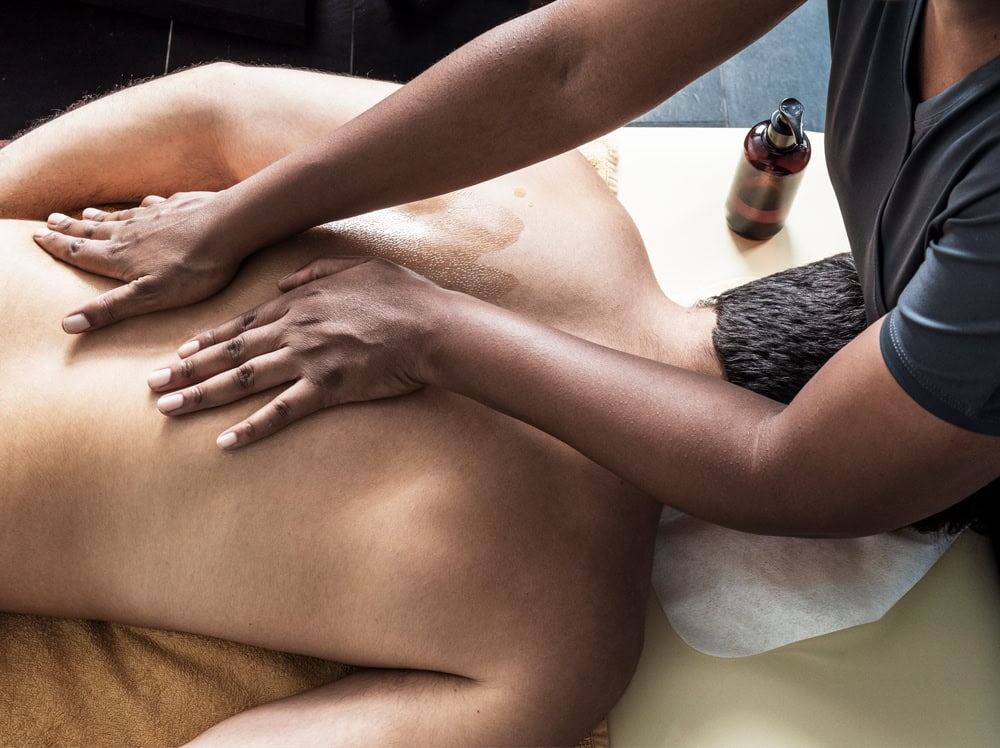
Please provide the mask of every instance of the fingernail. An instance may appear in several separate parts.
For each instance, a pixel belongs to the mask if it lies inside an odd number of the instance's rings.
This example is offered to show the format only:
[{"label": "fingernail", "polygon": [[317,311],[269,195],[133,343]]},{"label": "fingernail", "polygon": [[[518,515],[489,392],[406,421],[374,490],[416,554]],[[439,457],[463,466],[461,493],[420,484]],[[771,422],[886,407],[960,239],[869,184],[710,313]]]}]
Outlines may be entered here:
[{"label": "fingernail", "polygon": [[60,213],[51,213],[46,221],[50,224],[56,224],[68,220],[68,216]]},{"label": "fingernail", "polygon": [[83,314],[78,313],[66,317],[62,322],[62,328],[67,333],[73,334],[83,332],[91,327],[90,323]]},{"label": "fingernail", "polygon": [[164,368],[155,371],[148,376],[147,381],[148,387],[155,388],[161,387],[169,383],[172,373],[170,368]]},{"label": "fingernail", "polygon": [[216,444],[221,449],[228,449],[234,446],[237,441],[237,435],[232,431],[224,433],[217,438]]},{"label": "fingernail", "polygon": [[184,401],[183,395],[179,393],[174,393],[160,397],[157,402],[157,407],[161,412],[166,413],[173,411],[180,407]]},{"label": "fingernail", "polygon": [[82,211],[82,217],[87,219],[91,219],[100,213],[99,209],[93,208],[87,208]]},{"label": "fingernail", "polygon": [[196,340],[185,342],[178,350],[178,355],[182,358],[192,355],[199,350],[200,346],[199,342]]}]

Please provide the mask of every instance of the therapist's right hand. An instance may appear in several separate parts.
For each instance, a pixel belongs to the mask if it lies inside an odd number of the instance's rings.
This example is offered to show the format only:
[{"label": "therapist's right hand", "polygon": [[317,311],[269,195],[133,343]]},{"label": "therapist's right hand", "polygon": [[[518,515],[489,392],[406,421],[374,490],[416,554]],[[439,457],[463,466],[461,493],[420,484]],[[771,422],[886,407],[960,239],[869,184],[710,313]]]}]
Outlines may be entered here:
[{"label": "therapist's right hand", "polygon": [[82,221],[58,213],[48,217],[47,230],[35,234],[35,242],[51,255],[82,270],[124,281],[122,285],[100,295],[69,312],[62,321],[63,331],[74,334],[100,328],[131,317],[201,301],[225,287],[235,275],[243,256],[228,245],[213,240],[212,221],[217,211],[218,192],[190,192],[176,194],[167,199],[155,196],[147,197],[139,207],[117,212],[106,212],[91,208],[84,211]]}]

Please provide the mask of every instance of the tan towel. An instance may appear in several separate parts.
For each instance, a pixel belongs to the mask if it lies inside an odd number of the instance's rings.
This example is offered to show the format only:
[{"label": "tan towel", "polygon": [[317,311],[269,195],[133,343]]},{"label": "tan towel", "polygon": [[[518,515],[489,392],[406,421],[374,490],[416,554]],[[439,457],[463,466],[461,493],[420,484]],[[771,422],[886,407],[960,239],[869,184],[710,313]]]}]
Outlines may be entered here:
[{"label": "tan towel", "polygon": [[257,704],[288,696],[340,678],[353,671],[350,667],[317,659],[275,652],[204,637],[97,622],[1,614],[0,627],[0,745],[27,748],[31,746],[177,746],[224,719]]},{"label": "tan towel", "polygon": [[[27,748],[47,746],[101,748],[131,747],[166,748],[182,744],[219,722],[248,708],[301,692],[348,675],[356,668],[315,658],[272,651],[205,637],[97,622],[8,614],[0,614],[0,745]],[[605,748],[609,745],[606,723],[601,722],[581,744],[581,748]]]}]

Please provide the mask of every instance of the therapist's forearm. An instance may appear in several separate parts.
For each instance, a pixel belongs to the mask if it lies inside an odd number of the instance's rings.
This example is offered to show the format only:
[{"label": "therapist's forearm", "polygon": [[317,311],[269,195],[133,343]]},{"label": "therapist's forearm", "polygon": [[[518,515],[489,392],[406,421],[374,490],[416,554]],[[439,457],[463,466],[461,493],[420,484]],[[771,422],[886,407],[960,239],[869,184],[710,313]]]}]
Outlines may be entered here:
[{"label": "therapist's forearm", "polygon": [[[750,532],[796,535],[864,535],[901,527],[942,508],[976,487],[982,476],[949,475],[948,455],[939,442],[917,447],[917,441],[887,439],[886,431],[903,430],[910,405],[894,401],[862,370],[864,357],[878,356],[877,331],[849,345],[854,349],[826,374],[820,373],[789,407],[715,378],[599,346],[472,298],[452,299],[450,312],[430,343],[420,380],[459,393],[534,426],[569,445],[662,502],[707,521]],[[892,424],[896,412],[902,420]]]},{"label": "therapist's forearm", "polygon": [[745,529],[781,532],[782,527],[762,527],[752,488],[755,481],[754,445],[764,422],[783,411],[782,405],[712,377],[596,345],[476,300],[460,299],[440,332],[428,358],[427,382],[464,395],[549,433],[663,502],[718,523]]},{"label": "therapist's forearm", "polygon": [[565,71],[583,66],[571,29],[563,30],[554,38],[525,19],[517,19],[474,40],[360,116],[305,149],[288,156],[232,190],[240,217],[234,221],[234,228],[252,229],[253,238],[270,241],[323,222],[443,193],[475,183],[569,149],[591,136],[615,127],[622,118],[613,100],[591,112],[578,111]]},{"label": "therapist's forearm", "polygon": [[787,0],[767,0],[750,21],[732,21],[745,16],[742,3],[724,0],[697,3],[667,0],[661,3],[623,2],[618,12],[602,2],[562,0],[551,6],[508,23],[474,40],[361,116],[308,147],[280,161],[228,191],[224,219],[235,238],[260,246],[320,223],[460,188],[558,154],[629,121],[760,34],[798,3]]}]

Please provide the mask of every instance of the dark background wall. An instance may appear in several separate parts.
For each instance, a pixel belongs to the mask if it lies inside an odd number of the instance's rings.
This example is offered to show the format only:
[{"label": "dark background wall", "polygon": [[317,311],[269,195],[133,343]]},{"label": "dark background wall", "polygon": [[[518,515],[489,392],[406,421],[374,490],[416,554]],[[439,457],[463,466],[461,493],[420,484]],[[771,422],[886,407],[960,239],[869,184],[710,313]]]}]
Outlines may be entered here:
[{"label": "dark background wall", "polygon": [[101,95],[125,84],[202,62],[221,60],[296,66],[406,82],[457,47],[486,30],[528,10],[529,0],[171,0],[158,2],[150,0],[32,0],[0,9],[0,139],[9,138],[35,121],[56,114],[85,96]]},{"label": "dark background wall", "polygon": [[[33,0],[0,9],[0,139],[8,138],[34,121],[57,113],[85,95],[99,95],[127,83],[202,62],[224,59],[241,62],[289,65],[405,82],[466,41],[545,0]],[[807,129],[823,130],[827,75],[830,63],[826,0],[807,0],[802,7],[761,40],[634,121],[637,125],[748,127],[767,116],[782,98],[793,95],[805,104]]]}]

